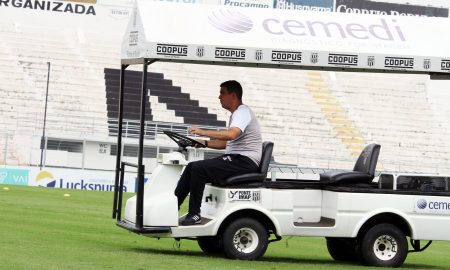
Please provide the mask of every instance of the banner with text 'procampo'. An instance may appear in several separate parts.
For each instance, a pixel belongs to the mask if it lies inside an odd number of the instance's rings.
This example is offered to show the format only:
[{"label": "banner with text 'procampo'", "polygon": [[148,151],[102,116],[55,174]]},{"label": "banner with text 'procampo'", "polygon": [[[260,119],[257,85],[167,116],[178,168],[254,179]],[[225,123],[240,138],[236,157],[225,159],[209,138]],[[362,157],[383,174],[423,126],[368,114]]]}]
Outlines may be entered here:
[{"label": "banner with text 'procampo'", "polygon": [[[331,67],[350,67],[350,68],[395,70],[423,72],[450,72],[448,65],[450,54],[448,47],[450,43],[450,20],[441,18],[353,14],[305,11],[231,7],[207,5],[175,5],[149,1],[137,0],[122,42],[122,59],[150,58],[155,59],[169,59],[183,61],[196,61],[235,62],[261,64],[286,64],[324,68]],[[296,59],[292,60],[294,54]]]}]

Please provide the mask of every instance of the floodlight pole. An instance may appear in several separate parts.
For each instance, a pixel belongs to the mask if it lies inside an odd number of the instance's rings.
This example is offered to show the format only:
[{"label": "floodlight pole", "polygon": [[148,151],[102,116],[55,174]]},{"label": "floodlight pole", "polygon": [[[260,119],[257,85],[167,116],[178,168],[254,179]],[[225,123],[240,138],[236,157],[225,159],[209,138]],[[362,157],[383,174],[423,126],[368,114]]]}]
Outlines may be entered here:
[{"label": "floodlight pole", "polygon": [[48,97],[49,83],[50,69],[51,63],[49,62],[47,62],[48,67],[47,82],[45,100],[44,121],[43,122],[43,131],[41,141],[41,147],[40,164],[39,166],[41,171],[43,166],[43,162],[44,146],[46,149],[47,144],[46,143],[44,144],[43,143],[45,140],[45,138],[46,123],[47,111]]}]

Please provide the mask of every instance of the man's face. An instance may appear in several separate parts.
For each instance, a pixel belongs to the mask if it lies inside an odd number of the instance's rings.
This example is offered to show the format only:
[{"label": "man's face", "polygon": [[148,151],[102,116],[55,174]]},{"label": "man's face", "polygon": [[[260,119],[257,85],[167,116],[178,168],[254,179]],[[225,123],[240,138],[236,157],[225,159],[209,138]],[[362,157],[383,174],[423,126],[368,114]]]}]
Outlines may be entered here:
[{"label": "man's face", "polygon": [[220,88],[220,92],[219,99],[221,104],[223,108],[229,110],[231,106],[232,102],[233,94],[235,93],[229,93],[226,87],[222,87]]}]

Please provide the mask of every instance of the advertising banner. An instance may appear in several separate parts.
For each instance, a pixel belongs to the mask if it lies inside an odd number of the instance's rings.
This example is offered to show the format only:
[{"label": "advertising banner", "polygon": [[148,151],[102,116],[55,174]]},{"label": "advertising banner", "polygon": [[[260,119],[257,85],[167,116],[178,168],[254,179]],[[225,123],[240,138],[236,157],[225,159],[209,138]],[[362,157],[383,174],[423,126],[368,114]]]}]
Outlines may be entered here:
[{"label": "advertising banner", "polygon": [[220,3],[221,4],[227,6],[247,7],[260,8],[272,8],[273,4],[273,0],[221,0]]},{"label": "advertising banner", "polygon": [[[30,168],[29,173],[29,186],[38,186],[52,188],[74,189],[102,191],[113,191],[114,189],[115,172],[111,171],[78,170],[74,169],[45,168],[41,170],[38,168]],[[130,173],[125,173],[124,186],[124,192],[134,192],[135,188],[135,181],[136,173]]]},{"label": "advertising banner", "polygon": [[273,8],[278,9],[298,10],[311,11],[329,11],[329,12],[333,11],[334,4],[334,0],[273,0]]},{"label": "advertising banner", "polygon": [[319,68],[339,68],[370,70],[388,70],[429,73],[434,72],[449,73],[448,67],[450,38],[447,34],[450,28],[450,20],[441,18],[429,17],[371,15],[330,12],[323,16],[323,12],[253,8],[247,8],[204,5],[170,5],[157,2],[137,0],[137,6],[131,18],[122,42],[122,59],[166,59],[170,61],[189,61],[241,63],[300,66]]},{"label": "advertising banner", "polygon": [[39,26],[44,26],[48,25],[52,27],[59,26],[63,28],[77,26],[95,28],[99,28],[107,26],[116,31],[121,31],[125,28],[127,20],[131,14],[131,10],[134,2],[133,0],[126,0],[120,1],[116,0],[102,1],[89,0],[85,1],[51,1],[29,0],[18,1],[14,0],[4,0],[0,2],[0,16],[3,22],[11,21],[15,23],[28,23],[31,21],[39,21]]},{"label": "advertising banner", "polygon": [[2,0],[0,3],[0,8],[6,8],[30,10],[44,11],[57,13],[72,14],[84,15],[89,16],[96,16],[96,10],[94,6],[96,4],[96,0],[88,1],[50,1],[28,0],[19,1],[13,0]]},{"label": "advertising banner", "polygon": [[446,8],[442,8],[427,6],[412,5],[391,3],[370,1],[368,0],[336,0],[336,12],[350,13],[371,14],[389,15],[412,16],[417,16],[440,17],[448,17],[450,11]]},{"label": "advertising banner", "polygon": [[0,168],[0,184],[22,185],[26,186],[28,185],[29,175],[29,170],[27,169],[11,168]]},{"label": "advertising banner", "polygon": [[[79,169],[45,168],[41,170],[37,167],[17,167],[15,168],[0,168],[0,184],[18,185],[27,186],[37,186],[51,188],[73,189],[102,191],[114,191],[115,171],[109,171],[83,170]],[[124,178],[124,192],[135,192],[135,185],[137,174],[136,172],[126,172]],[[150,178],[146,177],[143,181],[147,182]]]}]

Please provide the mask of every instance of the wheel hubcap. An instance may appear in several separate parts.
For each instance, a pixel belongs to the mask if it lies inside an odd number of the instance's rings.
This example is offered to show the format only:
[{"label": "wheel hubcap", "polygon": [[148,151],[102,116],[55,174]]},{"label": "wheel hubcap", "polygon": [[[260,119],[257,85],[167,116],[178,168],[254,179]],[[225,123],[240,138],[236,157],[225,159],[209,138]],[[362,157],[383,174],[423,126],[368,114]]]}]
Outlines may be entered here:
[{"label": "wheel hubcap", "polygon": [[386,235],[381,235],[375,240],[373,248],[374,253],[377,258],[384,261],[390,260],[394,258],[397,253],[398,245],[396,241],[392,236]]},{"label": "wheel hubcap", "polygon": [[250,253],[257,249],[259,239],[257,234],[253,229],[247,228],[242,228],[235,232],[233,239],[233,243],[236,249],[240,252],[245,253]]}]

